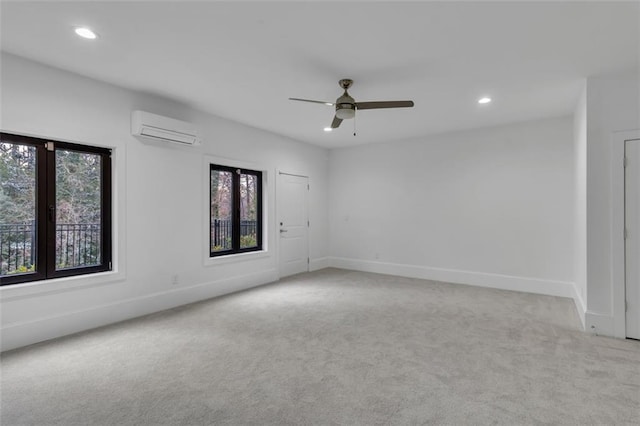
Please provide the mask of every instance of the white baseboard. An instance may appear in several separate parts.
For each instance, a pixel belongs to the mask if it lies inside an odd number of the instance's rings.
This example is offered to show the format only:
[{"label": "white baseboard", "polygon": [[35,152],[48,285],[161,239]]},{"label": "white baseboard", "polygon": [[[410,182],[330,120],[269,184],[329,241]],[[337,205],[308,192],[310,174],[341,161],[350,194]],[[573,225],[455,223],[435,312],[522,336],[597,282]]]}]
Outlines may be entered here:
[{"label": "white baseboard", "polygon": [[549,280],[533,278],[490,273],[456,270],[414,265],[388,263],[384,262],[345,258],[329,257],[329,266],[338,268],[393,275],[412,278],[424,279],[494,288],[562,297],[573,298],[574,292],[574,286],[572,282]]},{"label": "white baseboard", "polygon": [[278,273],[276,269],[271,269],[251,274],[174,289],[143,296],[105,304],[82,310],[75,311],[29,321],[5,324],[1,330],[0,352],[87,330],[191,303],[247,289],[278,280]]},{"label": "white baseboard", "polygon": [[311,259],[310,261],[309,268],[309,272],[318,271],[316,270],[324,269],[329,267],[329,258],[327,257],[324,257],[316,259]]},{"label": "white baseboard", "polygon": [[598,313],[590,311],[586,311],[585,318],[585,331],[598,335],[605,336],[615,336],[614,325],[614,319],[612,315]]},{"label": "white baseboard", "polygon": [[578,288],[576,283],[573,283],[572,288],[573,292],[572,297],[574,301],[577,313],[581,322],[582,331],[586,331],[586,307],[584,302],[581,296]]}]

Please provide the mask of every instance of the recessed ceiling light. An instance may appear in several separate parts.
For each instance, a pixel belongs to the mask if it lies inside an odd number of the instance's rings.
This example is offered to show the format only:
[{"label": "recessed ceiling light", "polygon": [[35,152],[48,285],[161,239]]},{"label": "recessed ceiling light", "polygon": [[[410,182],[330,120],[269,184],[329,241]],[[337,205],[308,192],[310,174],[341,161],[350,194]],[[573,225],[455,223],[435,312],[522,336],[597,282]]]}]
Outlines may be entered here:
[{"label": "recessed ceiling light", "polygon": [[331,132],[333,129],[330,127],[325,127],[323,130],[326,132]]},{"label": "recessed ceiling light", "polygon": [[482,97],[484,98],[480,98],[478,101],[479,104],[486,104],[491,102],[492,100],[491,98],[487,97]]},{"label": "recessed ceiling light", "polygon": [[333,106],[333,103],[326,102],[325,105],[329,106]]},{"label": "recessed ceiling light", "polygon": [[92,31],[91,29],[84,27],[78,27],[76,28],[75,29],[75,33],[79,36],[88,39],[95,39],[97,38],[97,34]]}]

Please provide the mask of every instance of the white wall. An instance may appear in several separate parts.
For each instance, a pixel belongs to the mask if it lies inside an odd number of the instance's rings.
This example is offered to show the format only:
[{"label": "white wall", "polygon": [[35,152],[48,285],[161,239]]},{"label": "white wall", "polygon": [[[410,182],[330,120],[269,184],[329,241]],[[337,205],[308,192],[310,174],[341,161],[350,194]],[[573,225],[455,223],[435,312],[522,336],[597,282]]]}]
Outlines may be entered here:
[{"label": "white wall", "polygon": [[[586,328],[601,334],[614,335],[614,315],[624,316],[624,312],[614,312],[612,298],[613,292],[612,273],[611,228],[612,190],[611,183],[612,167],[611,163],[612,147],[615,132],[640,129],[640,76],[636,73],[593,77],[587,80],[587,301]],[[621,162],[615,167],[623,167]]]},{"label": "white wall", "polygon": [[332,150],[330,154],[329,216],[332,265],[357,269],[572,297],[575,293],[573,263],[574,169],[571,116],[430,137],[424,139]]},{"label": "white wall", "polygon": [[576,293],[574,297],[578,314],[584,328],[585,322],[586,303],[587,295],[587,93],[585,80],[584,87],[574,109],[573,149],[574,157],[575,189],[574,198],[575,202],[574,211],[574,272]]},{"label": "white wall", "polygon": [[[313,264],[326,264],[328,246],[327,197],[327,151],[196,111],[174,102],[129,91],[9,55],[2,54],[2,120],[0,128],[5,131],[115,148],[116,232],[116,272],[105,276],[82,277],[0,288],[2,315],[2,350],[8,349],[276,280],[278,276],[275,218],[275,170],[308,174],[312,183],[310,194],[310,254]],[[224,261],[208,266],[202,242],[207,234],[205,205],[202,198],[206,183],[205,160],[209,156],[235,159],[267,171],[268,255],[235,262]],[[204,143],[200,148],[144,143],[130,136],[130,114],[135,108],[196,122],[203,129]],[[171,285],[171,275],[179,275],[179,285]]]},{"label": "white wall", "polygon": [[[116,210],[116,272],[102,276],[82,277],[0,288],[3,350],[277,280],[277,246],[275,221],[276,169],[310,175],[310,258],[316,269],[325,265],[572,297],[577,300],[578,314],[586,303],[586,327],[612,336],[613,319],[611,267],[611,144],[613,132],[640,128],[640,88],[636,74],[589,78],[572,117],[544,120],[381,144],[328,151],[193,110],[176,102],[132,92],[3,53],[0,130],[115,148]],[[267,170],[268,255],[235,262],[222,261],[210,266],[203,251],[206,216],[203,200],[205,161],[213,156],[234,160]],[[130,136],[130,112],[136,108],[195,122],[203,129],[204,145],[196,148],[144,143]],[[179,276],[179,285],[171,285],[171,275]]]}]

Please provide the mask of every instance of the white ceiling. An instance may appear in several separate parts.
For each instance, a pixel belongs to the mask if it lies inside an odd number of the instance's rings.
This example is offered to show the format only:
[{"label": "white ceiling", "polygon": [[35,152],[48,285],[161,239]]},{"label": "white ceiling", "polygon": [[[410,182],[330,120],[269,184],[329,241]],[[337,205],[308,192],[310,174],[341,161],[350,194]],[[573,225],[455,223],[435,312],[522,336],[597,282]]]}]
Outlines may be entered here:
[{"label": "white ceiling", "polygon": [[[199,109],[249,125],[322,146],[333,147],[418,137],[423,135],[568,114],[572,112],[585,76],[638,69],[640,16],[638,2],[365,2],[361,1],[277,2],[149,1],[21,2],[1,1],[1,46],[4,51],[125,87],[178,100]],[[332,106],[288,101],[288,96],[333,101],[342,93],[337,83],[340,78],[355,79],[350,93],[357,101],[414,99],[414,109],[360,111],[357,116],[357,137],[353,136],[353,124],[351,120],[332,133],[322,132],[333,118]],[[91,26],[100,36],[95,42],[78,38],[71,30],[78,25]],[[475,102],[483,95],[490,95],[495,101],[482,107]]]}]

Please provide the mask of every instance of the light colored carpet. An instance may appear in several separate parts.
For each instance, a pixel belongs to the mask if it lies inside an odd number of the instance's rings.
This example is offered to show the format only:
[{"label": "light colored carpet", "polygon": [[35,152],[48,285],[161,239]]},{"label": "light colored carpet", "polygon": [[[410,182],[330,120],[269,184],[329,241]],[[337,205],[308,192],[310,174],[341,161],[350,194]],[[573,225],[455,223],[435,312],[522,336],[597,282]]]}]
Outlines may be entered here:
[{"label": "light colored carpet", "polygon": [[2,354],[1,425],[294,425],[317,424],[343,425],[414,424],[581,424],[638,424],[640,417],[640,342],[597,337],[580,332],[572,301],[567,299],[332,269],[288,278],[274,284]]}]

